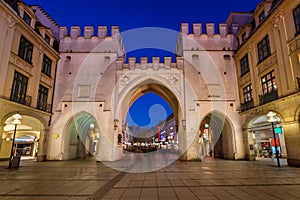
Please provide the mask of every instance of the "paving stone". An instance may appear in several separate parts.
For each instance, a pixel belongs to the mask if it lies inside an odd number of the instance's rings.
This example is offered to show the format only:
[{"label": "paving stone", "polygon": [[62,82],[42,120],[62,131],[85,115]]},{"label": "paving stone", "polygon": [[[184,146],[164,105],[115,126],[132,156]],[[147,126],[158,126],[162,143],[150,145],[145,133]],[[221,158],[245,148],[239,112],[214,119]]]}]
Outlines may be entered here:
[{"label": "paving stone", "polygon": [[187,199],[189,200],[198,199],[190,189],[186,187],[175,187],[174,189],[178,198],[179,199],[183,199],[183,200]]},{"label": "paving stone", "polygon": [[300,168],[284,166],[278,169],[272,161],[261,161],[257,162],[245,161],[236,161],[213,159],[206,159],[202,162],[183,162],[177,161],[166,167],[155,172],[143,173],[127,173],[114,170],[101,163],[96,162],[92,159],[83,159],[85,160],[36,162],[30,161],[22,161],[21,168],[14,170],[5,169],[7,162],[0,161],[0,200],[22,200],[26,199],[35,200],[54,199],[52,200],[102,199],[154,199],[189,199],[245,199],[249,200],[254,199],[281,199],[286,200],[300,199]]},{"label": "paving stone", "polygon": [[143,186],[144,187],[156,187],[157,185],[156,180],[147,180],[149,181],[144,181]]}]

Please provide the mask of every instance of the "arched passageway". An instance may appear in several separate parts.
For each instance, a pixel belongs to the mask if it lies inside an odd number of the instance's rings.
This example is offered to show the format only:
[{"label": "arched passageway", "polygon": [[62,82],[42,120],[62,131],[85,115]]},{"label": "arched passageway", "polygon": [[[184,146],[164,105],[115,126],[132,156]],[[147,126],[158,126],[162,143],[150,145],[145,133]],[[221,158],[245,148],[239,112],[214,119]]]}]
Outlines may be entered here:
[{"label": "arched passageway", "polygon": [[99,138],[99,129],[95,119],[93,116],[85,112],[82,112],[75,115],[71,118],[66,126],[64,142],[63,160],[83,158],[89,155],[94,155],[97,150],[97,146]]},{"label": "arched passageway", "polygon": [[[181,127],[180,118],[182,117],[181,110],[178,99],[170,89],[161,84],[157,81],[149,79],[139,84],[130,90],[124,99],[122,103],[120,115],[121,115],[123,127],[123,140],[128,147],[128,135],[130,135],[129,125],[126,122],[126,120],[129,109],[135,101],[145,94],[153,93],[164,99],[167,104],[168,104],[172,111],[172,116],[170,112],[170,115],[166,116],[165,120],[163,121],[155,127],[153,127],[154,129],[149,131],[150,136],[154,140],[151,141],[152,145],[156,145],[156,148],[168,148],[168,145],[171,149],[171,143],[173,144],[172,148],[177,150],[180,149],[180,125]],[[149,114],[148,112],[144,114]],[[170,143],[167,142],[170,141]]]},{"label": "arched passageway", "polygon": [[171,150],[176,151],[178,150],[178,138],[177,121],[175,117],[172,109],[168,103],[160,96],[152,92],[147,92],[139,97],[130,107],[127,113],[125,127],[123,131],[123,139],[124,149],[131,152],[144,153],[155,151],[161,149]]},{"label": "arched passageway", "polygon": [[[0,150],[0,159],[5,159],[10,157],[13,140],[14,138],[13,156],[21,156],[21,159],[35,158],[39,155],[43,154],[42,144],[43,145],[42,141],[44,137],[45,132],[45,128],[43,123],[38,119],[32,116],[22,114],[19,121],[21,121],[17,125],[15,130],[13,114],[5,119],[2,136],[3,141],[2,142]],[[13,137],[15,133],[15,138]]]},{"label": "arched passageway", "polygon": [[206,157],[221,158],[230,159],[234,159],[234,136],[233,129],[230,122],[223,114],[215,112],[211,112],[213,113],[207,115],[202,121],[200,125],[199,135],[200,155],[201,160]]}]

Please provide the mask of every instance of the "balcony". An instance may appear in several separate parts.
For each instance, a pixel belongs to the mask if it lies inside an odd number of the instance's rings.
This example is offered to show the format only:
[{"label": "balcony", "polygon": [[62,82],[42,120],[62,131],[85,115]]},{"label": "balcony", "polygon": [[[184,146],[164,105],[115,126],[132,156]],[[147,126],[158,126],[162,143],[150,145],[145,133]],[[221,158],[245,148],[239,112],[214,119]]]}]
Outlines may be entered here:
[{"label": "balcony", "polygon": [[39,111],[40,110],[50,113],[51,111],[52,104],[49,104],[45,102],[39,102],[41,103],[38,102],[36,107]]},{"label": "balcony", "polygon": [[259,96],[260,104],[264,104],[278,99],[278,91],[276,90],[269,93],[265,93],[267,94],[261,95]]},{"label": "balcony", "polygon": [[13,93],[10,99],[12,101],[25,105],[31,107],[32,97],[28,95],[25,95],[27,96],[21,94]]},{"label": "balcony", "polygon": [[246,102],[242,104],[241,105],[241,110],[244,111],[248,110],[254,107],[254,105],[253,100],[251,101]]},{"label": "balcony", "polygon": [[25,100],[25,105],[31,107],[32,97],[33,96],[26,95]]}]

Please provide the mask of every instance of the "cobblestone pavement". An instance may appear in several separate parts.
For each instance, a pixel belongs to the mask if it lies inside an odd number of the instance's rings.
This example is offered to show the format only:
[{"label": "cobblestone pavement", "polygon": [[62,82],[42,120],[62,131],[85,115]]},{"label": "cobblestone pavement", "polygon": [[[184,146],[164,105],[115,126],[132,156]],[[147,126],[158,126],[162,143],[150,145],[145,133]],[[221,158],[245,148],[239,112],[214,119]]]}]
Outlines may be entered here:
[{"label": "cobblestone pavement", "polygon": [[0,161],[0,200],[23,200],[38,200],[51,199],[55,200],[116,199],[147,199],[151,200],[160,199],[186,199],[190,200],[195,199],[241,199],[245,200],[256,199],[300,199],[300,168],[284,166],[280,168],[277,167],[275,160],[245,161],[233,161],[214,159],[207,159],[202,162],[186,162],[176,161],[169,166],[158,171],[147,173],[131,173],[121,172],[110,168],[101,163],[89,158],[84,160],[35,162],[28,160],[22,160],[19,169],[7,169],[8,161]]}]

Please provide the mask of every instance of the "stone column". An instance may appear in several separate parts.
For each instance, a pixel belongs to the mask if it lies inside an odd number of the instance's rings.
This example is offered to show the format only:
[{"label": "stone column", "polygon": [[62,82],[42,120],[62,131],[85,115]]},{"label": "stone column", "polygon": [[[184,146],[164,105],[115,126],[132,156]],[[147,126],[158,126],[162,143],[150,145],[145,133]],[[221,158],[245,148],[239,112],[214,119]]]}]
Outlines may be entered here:
[{"label": "stone column", "polygon": [[[274,18],[272,22],[273,26],[272,25],[273,37],[274,37],[273,41],[274,48],[276,49],[277,55],[277,59],[278,67],[275,71],[275,75],[276,79],[280,84],[277,84],[277,87],[279,87],[278,94],[279,96],[287,92],[285,92],[285,91],[290,89],[289,80],[293,80],[294,77],[292,75],[292,71],[290,71],[290,67],[289,65],[290,63],[288,57],[287,59],[288,51],[286,46],[286,48],[284,47],[286,43],[287,39],[286,39],[284,31],[285,31],[283,26],[282,23],[283,15],[279,15]],[[290,81],[292,84],[293,82],[294,81]],[[288,73],[287,71],[288,69],[289,71]]]},{"label": "stone column", "polygon": [[39,142],[39,144],[37,156],[37,161],[44,161],[46,160],[47,150],[48,139],[50,130],[48,129],[43,129],[41,132]]},{"label": "stone column", "polygon": [[257,71],[256,64],[257,63],[256,50],[255,51],[256,46],[254,43],[250,43],[248,47],[248,57],[250,69],[250,73],[252,85],[253,101],[254,105],[259,105],[259,97],[258,99],[260,92],[259,94],[260,88],[260,84],[258,79],[256,78],[258,73]]},{"label": "stone column", "polygon": [[255,146],[255,142],[253,138],[253,134],[251,129],[243,129],[243,133],[245,140],[245,155],[247,160],[254,160],[256,159],[255,148],[256,148]]},{"label": "stone column", "polygon": [[300,166],[300,147],[299,149],[300,143],[300,136],[299,132],[300,128],[300,124],[299,121],[292,121],[294,122],[286,123],[282,123],[282,126],[284,130],[286,146],[287,150],[287,159],[288,165],[293,166]]}]

